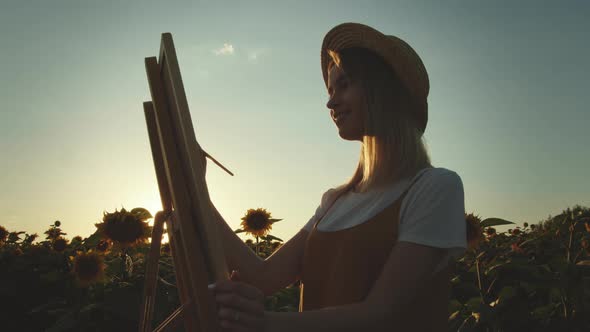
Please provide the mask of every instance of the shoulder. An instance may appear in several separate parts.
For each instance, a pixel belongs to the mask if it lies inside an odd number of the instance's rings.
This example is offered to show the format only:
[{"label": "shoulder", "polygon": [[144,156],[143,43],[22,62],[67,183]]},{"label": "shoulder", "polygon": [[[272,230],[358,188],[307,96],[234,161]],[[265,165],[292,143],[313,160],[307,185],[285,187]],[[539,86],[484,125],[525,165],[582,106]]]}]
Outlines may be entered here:
[{"label": "shoulder", "polygon": [[327,190],[322,194],[322,195],[320,203],[320,207],[324,207],[329,204],[329,203],[335,196],[337,192],[337,188],[331,188]]},{"label": "shoulder", "polygon": [[433,211],[451,208],[455,206],[459,209],[463,207],[464,203],[464,192],[462,178],[454,171],[446,168],[436,167],[424,170],[415,176],[405,198],[402,203],[402,215],[406,215],[410,213],[426,213],[426,211]]},{"label": "shoulder", "polygon": [[338,187],[334,188],[331,188],[327,190],[322,194],[320,202],[314,214],[304,226],[303,229],[310,232],[317,219],[325,213],[338,191]]},{"label": "shoulder", "polygon": [[413,184],[403,202],[400,213],[400,223],[399,240],[418,243],[443,248],[464,248],[466,244],[465,213],[463,184],[460,176],[454,171],[444,168],[433,168],[428,170]]},{"label": "shoulder", "polygon": [[446,192],[451,192],[459,190],[463,191],[463,183],[461,177],[455,171],[441,167],[432,167],[434,168],[425,169],[414,177],[419,177],[410,189],[408,193],[409,195],[421,193],[421,195],[438,194]]}]

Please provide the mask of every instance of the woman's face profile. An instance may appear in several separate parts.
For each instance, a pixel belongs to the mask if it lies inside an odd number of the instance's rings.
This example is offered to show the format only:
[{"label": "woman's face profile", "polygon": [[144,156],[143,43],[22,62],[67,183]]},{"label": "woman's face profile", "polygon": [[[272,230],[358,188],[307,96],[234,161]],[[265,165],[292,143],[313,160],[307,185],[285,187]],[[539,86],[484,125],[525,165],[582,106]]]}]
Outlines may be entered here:
[{"label": "woman's face profile", "polygon": [[364,120],[366,109],[362,89],[360,83],[351,81],[340,67],[333,65],[329,72],[328,79],[328,89],[329,99],[326,106],[330,109],[330,113],[331,117],[338,129],[340,137],[346,140],[357,140],[361,141],[364,134]]}]

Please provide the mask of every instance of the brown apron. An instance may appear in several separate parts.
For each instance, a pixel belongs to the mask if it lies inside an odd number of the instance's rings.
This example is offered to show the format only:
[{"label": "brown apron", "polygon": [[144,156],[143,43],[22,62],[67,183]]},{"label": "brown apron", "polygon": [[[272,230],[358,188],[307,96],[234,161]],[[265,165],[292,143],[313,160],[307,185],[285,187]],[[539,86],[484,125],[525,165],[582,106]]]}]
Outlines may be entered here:
[{"label": "brown apron", "polygon": [[[299,311],[311,310],[360,302],[364,300],[379,275],[393,248],[397,242],[400,207],[404,197],[420,175],[410,185],[398,199],[366,222],[343,230],[326,232],[317,230],[317,226],[323,217],[318,219],[310,233],[307,241],[303,259]],[[450,298],[450,281],[449,266],[436,273],[432,278],[416,295],[413,301],[407,306],[392,330],[401,331],[447,331],[448,309]],[[407,264],[413,264],[410,256]]]}]

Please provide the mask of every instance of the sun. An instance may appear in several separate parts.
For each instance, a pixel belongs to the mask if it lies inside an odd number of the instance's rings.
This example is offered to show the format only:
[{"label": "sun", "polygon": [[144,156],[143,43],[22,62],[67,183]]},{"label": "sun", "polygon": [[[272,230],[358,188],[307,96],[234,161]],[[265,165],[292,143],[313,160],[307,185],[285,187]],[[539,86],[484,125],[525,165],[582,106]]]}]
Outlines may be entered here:
[{"label": "sun", "polygon": [[[146,200],[143,207],[148,210],[151,214],[153,216],[155,216],[157,212],[158,212],[164,209],[162,209],[162,204],[159,196],[154,196],[154,197]],[[169,241],[169,237],[167,233],[164,233],[162,237],[162,243],[168,243]],[[148,221],[148,225],[153,227],[154,223],[154,218],[153,218]],[[164,224],[164,230],[166,230],[166,224]],[[151,236],[148,242],[151,243]]]}]

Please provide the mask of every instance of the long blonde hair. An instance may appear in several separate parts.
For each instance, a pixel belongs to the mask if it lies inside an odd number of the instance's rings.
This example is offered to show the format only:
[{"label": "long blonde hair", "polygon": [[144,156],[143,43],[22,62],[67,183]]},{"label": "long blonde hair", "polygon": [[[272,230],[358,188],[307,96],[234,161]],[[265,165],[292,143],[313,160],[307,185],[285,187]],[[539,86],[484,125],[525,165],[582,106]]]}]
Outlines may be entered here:
[{"label": "long blonde hair", "polygon": [[415,175],[420,170],[427,167],[432,167],[429,155],[424,141],[423,134],[419,128],[415,112],[417,107],[427,107],[426,100],[416,100],[398,78],[393,71],[380,57],[365,49],[359,48],[350,48],[337,52],[329,52],[331,59],[328,69],[335,65],[344,71],[351,80],[359,82],[363,88],[367,112],[364,125],[365,131],[363,138],[358,165],[353,175],[347,182],[336,188],[338,192],[350,190],[356,186],[357,191],[363,192],[390,184],[398,180]]}]

